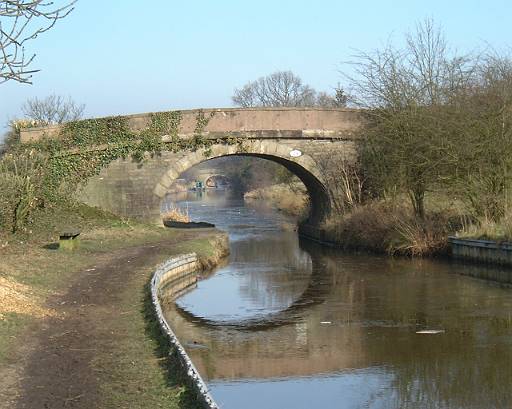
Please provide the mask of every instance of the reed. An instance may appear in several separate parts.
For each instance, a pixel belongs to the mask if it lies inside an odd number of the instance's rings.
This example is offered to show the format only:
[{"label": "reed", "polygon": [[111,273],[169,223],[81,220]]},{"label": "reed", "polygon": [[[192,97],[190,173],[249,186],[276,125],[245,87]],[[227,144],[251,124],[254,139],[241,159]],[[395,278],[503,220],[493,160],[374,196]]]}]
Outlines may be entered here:
[{"label": "reed", "polygon": [[190,222],[190,218],[188,212],[188,208],[187,210],[183,210],[178,207],[174,205],[171,205],[162,215],[162,219],[165,221],[172,221],[183,222],[187,223]]},{"label": "reed", "polygon": [[345,248],[360,249],[380,253],[387,253],[393,255],[403,255],[415,257],[431,256],[446,253],[448,249],[448,236],[461,228],[462,224],[460,217],[446,210],[428,214],[422,219],[417,217],[409,206],[404,204],[390,201],[382,201],[355,207],[352,211],[343,215],[331,215],[330,219],[325,222],[324,227],[330,240]]}]

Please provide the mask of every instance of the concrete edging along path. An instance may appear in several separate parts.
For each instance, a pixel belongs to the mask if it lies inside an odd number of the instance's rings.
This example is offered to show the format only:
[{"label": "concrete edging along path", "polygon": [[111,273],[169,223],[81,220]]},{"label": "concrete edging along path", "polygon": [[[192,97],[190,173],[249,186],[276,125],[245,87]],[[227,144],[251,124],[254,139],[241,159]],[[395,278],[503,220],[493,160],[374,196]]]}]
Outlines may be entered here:
[{"label": "concrete edging along path", "polygon": [[159,298],[159,291],[162,286],[167,284],[171,285],[173,281],[177,281],[197,272],[199,264],[196,253],[192,253],[174,257],[159,265],[155,271],[151,280],[151,294],[153,306],[162,331],[165,333],[171,344],[171,350],[170,354],[174,354],[178,360],[181,367],[192,388],[196,392],[198,400],[208,409],[219,409],[209,392],[206,384],[195,367],[190,358],[164,317]]}]

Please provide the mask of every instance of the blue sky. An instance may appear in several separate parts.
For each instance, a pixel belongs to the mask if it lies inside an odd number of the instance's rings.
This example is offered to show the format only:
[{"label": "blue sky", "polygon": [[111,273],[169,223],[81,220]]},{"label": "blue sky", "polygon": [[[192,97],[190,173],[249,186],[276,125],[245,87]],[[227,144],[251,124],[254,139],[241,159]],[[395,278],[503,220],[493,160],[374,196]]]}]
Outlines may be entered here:
[{"label": "blue sky", "polygon": [[316,89],[328,91],[342,81],[339,71],[356,49],[368,51],[380,47],[391,38],[399,43],[405,32],[413,28],[418,21],[430,17],[442,26],[450,43],[461,51],[481,48],[488,44],[501,51],[509,48],[512,37],[512,1],[505,0],[357,1],[325,0],[307,1],[269,0],[247,1],[222,0],[212,1],[178,1],[154,0],[146,3],[139,0],[79,0],[73,13],[51,30],[30,43],[28,50],[37,54],[33,67],[42,70],[33,77],[33,86],[11,82],[0,85],[0,129],[9,119],[20,116],[20,106],[27,98],[44,96],[54,93],[72,97],[75,101],[86,104],[86,116],[99,116],[185,108],[230,106],[233,89],[249,81],[277,70],[291,70]]}]

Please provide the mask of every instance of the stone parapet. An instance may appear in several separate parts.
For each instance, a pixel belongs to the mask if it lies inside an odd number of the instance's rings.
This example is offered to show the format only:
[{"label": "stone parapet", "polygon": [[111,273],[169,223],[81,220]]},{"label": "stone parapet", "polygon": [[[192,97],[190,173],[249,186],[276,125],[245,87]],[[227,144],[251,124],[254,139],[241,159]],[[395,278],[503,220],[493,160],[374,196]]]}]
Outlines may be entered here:
[{"label": "stone parapet", "polygon": [[[218,108],[199,110],[181,110],[182,117],[179,128],[179,134],[184,137],[192,135],[196,129],[198,113],[202,112],[206,118],[210,118],[204,132],[213,138],[217,138],[231,133],[241,137],[256,138],[304,138],[336,139],[341,138],[350,139],[356,137],[356,132],[363,123],[363,111],[352,109],[305,108],[297,107],[286,108]],[[23,143],[37,140],[43,137],[57,137],[61,126],[50,126],[46,127],[21,129],[21,139]],[[134,131],[139,131],[148,127],[151,119],[151,113],[124,116],[128,121],[129,128]]]}]

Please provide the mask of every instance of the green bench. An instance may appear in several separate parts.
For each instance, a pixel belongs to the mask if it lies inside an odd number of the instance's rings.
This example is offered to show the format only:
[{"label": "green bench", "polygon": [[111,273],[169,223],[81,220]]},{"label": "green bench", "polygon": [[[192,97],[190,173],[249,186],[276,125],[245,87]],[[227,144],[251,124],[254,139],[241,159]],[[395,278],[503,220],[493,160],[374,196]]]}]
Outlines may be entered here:
[{"label": "green bench", "polygon": [[82,233],[76,229],[66,229],[61,232],[59,236],[59,249],[65,250],[70,251],[68,250],[73,250],[77,248],[79,244],[78,236]]}]

